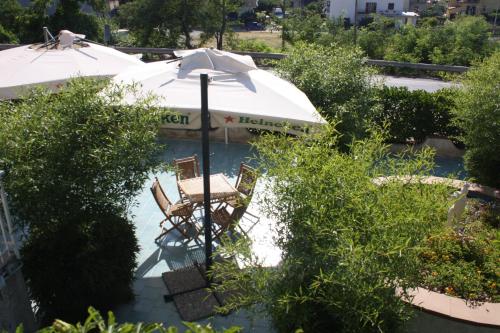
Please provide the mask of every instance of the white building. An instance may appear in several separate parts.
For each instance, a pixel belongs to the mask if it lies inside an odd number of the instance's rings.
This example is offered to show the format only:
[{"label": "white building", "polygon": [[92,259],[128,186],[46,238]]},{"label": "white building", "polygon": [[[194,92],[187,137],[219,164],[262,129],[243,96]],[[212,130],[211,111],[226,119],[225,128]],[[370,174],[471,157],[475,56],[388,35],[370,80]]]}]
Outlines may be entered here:
[{"label": "white building", "polygon": [[409,11],[409,7],[410,0],[329,0],[327,3],[329,15],[332,19],[342,17],[350,23],[358,22],[370,14],[378,14],[395,18],[403,24],[409,23],[414,24],[416,23],[417,14]]}]

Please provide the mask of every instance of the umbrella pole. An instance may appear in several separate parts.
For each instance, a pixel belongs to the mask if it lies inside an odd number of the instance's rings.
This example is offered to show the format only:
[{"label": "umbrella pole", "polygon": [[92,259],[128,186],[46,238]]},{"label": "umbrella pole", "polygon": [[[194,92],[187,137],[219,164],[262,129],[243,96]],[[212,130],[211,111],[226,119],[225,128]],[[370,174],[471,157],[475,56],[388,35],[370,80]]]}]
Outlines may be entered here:
[{"label": "umbrella pole", "polygon": [[227,146],[228,142],[228,128],[226,127],[224,128],[225,138],[225,143]]},{"label": "umbrella pole", "polygon": [[[202,133],[202,158],[204,193],[204,223],[205,245],[205,259],[206,271],[208,272],[212,265],[212,245],[210,201],[210,182],[209,137],[209,123],[208,100],[208,74],[200,74],[201,90],[201,111]],[[207,277],[208,286],[210,286],[210,280],[208,276]]]}]

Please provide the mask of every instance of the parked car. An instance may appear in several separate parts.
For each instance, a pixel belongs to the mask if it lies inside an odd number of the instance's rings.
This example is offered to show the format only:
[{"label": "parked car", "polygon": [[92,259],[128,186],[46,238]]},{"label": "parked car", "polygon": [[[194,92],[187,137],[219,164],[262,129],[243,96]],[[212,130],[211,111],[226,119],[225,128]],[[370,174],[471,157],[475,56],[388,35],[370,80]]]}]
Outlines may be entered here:
[{"label": "parked car", "polygon": [[263,30],[265,29],[264,25],[258,22],[254,21],[250,21],[245,24],[246,31],[247,30]]},{"label": "parked car", "polygon": [[282,9],[283,8],[277,7],[275,8],[274,9],[274,16],[279,19],[283,19],[284,17],[284,13]]}]

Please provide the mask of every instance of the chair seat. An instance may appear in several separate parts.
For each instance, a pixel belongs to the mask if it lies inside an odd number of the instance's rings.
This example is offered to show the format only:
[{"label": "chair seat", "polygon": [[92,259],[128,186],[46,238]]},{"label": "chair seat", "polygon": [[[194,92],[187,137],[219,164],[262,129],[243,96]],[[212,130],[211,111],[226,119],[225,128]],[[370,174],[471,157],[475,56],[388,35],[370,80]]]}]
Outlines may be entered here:
[{"label": "chair seat", "polygon": [[229,227],[232,221],[232,218],[230,213],[224,208],[220,208],[222,209],[216,209],[212,214],[212,216],[213,222],[225,229]]},{"label": "chair seat", "polygon": [[191,204],[184,203],[180,202],[176,202],[178,203],[173,204],[170,209],[168,213],[173,216],[191,216],[193,212],[193,208],[192,208]]}]

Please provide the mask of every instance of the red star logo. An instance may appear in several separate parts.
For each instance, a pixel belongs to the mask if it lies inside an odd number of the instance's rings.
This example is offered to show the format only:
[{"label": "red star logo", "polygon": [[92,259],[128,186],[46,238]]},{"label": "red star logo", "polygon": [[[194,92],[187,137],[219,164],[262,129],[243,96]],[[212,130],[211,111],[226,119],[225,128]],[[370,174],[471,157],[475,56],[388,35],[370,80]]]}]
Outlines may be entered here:
[{"label": "red star logo", "polygon": [[229,122],[233,123],[234,119],[234,118],[230,116],[226,116],[224,117],[225,123],[229,123]]}]

